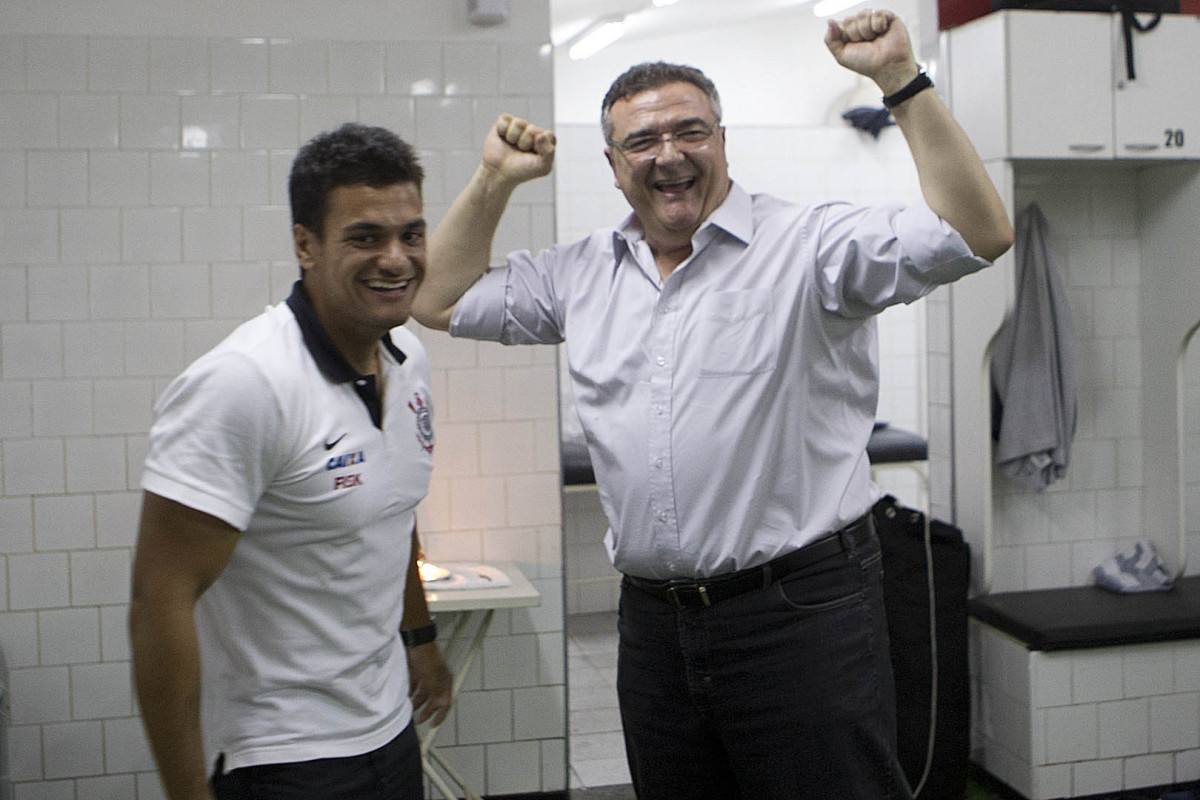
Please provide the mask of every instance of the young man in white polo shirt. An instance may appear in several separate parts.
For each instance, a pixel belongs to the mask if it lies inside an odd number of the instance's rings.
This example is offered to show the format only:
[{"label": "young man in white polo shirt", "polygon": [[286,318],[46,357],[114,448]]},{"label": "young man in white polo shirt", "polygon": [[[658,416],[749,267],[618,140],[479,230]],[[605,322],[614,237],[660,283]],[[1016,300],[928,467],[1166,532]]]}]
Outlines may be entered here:
[{"label": "young man in white polo shirt", "polygon": [[437,645],[416,566],[415,507],[427,492],[433,453],[429,369],[423,348],[403,325],[425,270],[425,224],[421,191],[423,171],[410,147],[385,129],[349,124],[306,143],[295,158],[290,179],[294,245],[302,273],[289,298],[243,325],[170,384],[158,403],[142,485],[145,495],[134,568],[130,624],[136,687],[146,730],[169,800],[416,800],[422,796],[421,760],[414,725],[428,718],[440,723],[449,709],[451,676]]}]

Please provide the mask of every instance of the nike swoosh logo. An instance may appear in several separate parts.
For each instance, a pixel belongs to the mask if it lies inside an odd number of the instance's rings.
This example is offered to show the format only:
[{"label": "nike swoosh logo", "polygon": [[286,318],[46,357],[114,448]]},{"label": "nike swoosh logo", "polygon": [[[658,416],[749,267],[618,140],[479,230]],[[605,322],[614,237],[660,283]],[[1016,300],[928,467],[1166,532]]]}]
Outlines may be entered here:
[{"label": "nike swoosh logo", "polygon": [[330,450],[338,444],[348,434],[344,433],[342,435],[331,441],[324,441],[324,447],[327,451]]}]

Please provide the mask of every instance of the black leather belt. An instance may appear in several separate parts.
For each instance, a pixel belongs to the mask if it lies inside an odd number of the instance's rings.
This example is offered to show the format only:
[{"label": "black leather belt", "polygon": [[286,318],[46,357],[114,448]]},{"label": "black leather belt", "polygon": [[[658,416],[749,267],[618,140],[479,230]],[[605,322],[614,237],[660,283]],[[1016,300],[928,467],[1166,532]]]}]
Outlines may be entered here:
[{"label": "black leather belt", "polygon": [[626,575],[625,579],[633,586],[678,607],[705,607],[748,592],[765,588],[789,574],[857,546],[868,540],[873,530],[871,517],[869,513],[838,531],[827,535],[803,547],[760,566],[697,581],[688,579],[652,580]]}]

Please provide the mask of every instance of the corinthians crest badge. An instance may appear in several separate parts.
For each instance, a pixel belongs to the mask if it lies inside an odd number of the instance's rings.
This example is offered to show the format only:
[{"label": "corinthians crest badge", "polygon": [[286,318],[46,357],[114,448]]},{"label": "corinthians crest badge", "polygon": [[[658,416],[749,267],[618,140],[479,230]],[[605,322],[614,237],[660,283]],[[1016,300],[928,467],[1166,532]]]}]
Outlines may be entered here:
[{"label": "corinthians crest badge", "polygon": [[434,446],[433,428],[430,409],[419,393],[413,393],[413,399],[409,401],[408,406],[413,412],[415,416],[415,422],[416,438],[423,449],[428,453],[432,453]]}]

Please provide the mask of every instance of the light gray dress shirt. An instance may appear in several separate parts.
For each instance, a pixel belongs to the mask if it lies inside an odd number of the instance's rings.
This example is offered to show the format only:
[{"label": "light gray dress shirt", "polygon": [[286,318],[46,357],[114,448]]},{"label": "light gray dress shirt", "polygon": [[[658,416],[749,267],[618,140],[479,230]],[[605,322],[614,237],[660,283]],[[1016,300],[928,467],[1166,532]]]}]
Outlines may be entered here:
[{"label": "light gray dress shirt", "polygon": [[634,217],[573,244],[509,254],[506,267],[490,269],[459,301],[450,326],[452,335],[517,344],[566,342],[568,367],[603,506],[611,526],[606,541],[618,571],[646,578],[708,577],[759,565],[842,527],[867,512],[880,493],[870,479],[866,445],[873,425],[878,393],[878,349],[873,315],[893,303],[914,301],[936,287],[989,264],[972,255],[960,236],[924,205],[867,208],[835,203],[804,207],[764,195],[751,196],[734,183],[727,199],[694,234],[692,255],[663,281]]}]

